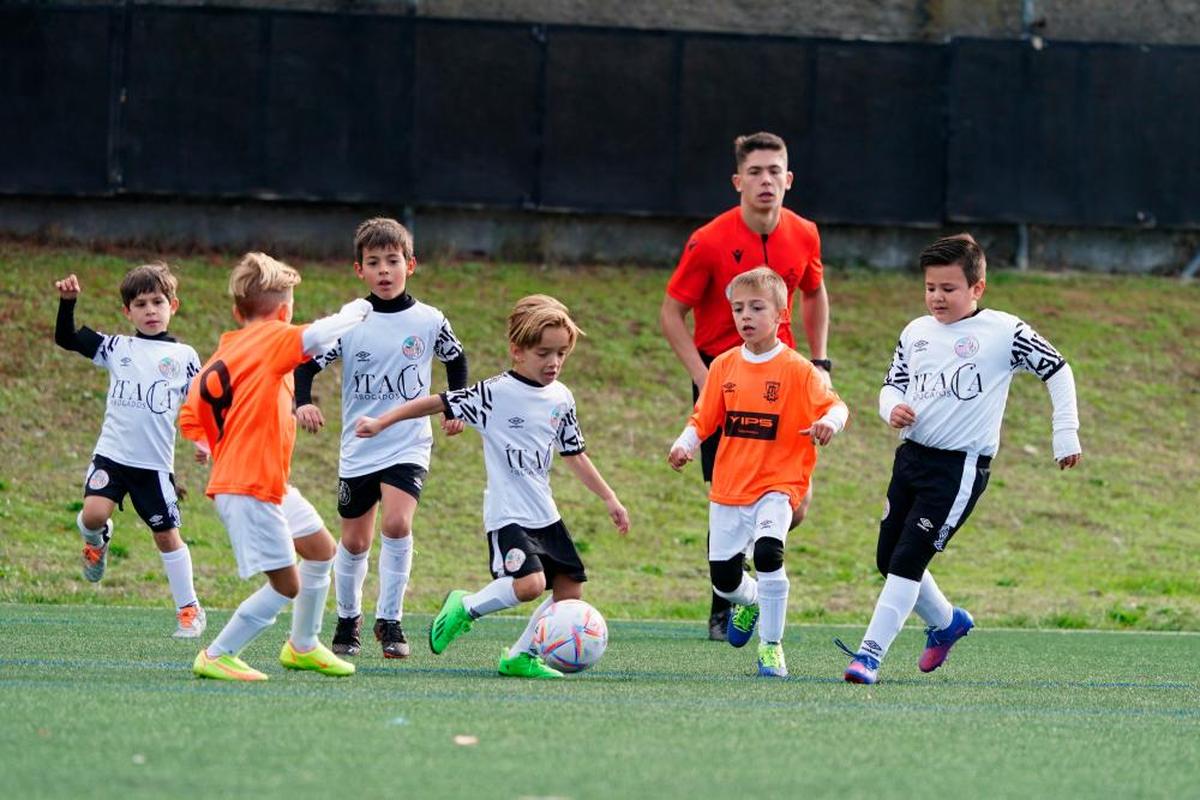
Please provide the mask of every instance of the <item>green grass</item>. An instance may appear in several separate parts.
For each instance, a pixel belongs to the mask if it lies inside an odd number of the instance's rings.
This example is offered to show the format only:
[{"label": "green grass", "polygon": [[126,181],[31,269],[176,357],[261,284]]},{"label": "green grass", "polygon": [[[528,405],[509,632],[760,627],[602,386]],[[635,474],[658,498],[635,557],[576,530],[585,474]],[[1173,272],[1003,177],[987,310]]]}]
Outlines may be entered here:
[{"label": "green grass", "polygon": [[[1157,277],[994,273],[984,303],[1026,317],[1070,358],[1078,381],[1085,457],[1080,469],[1061,474],[1050,457],[1049,403],[1044,388],[1029,375],[1016,378],[992,482],[973,517],[933,567],[944,590],[985,625],[1200,630],[1200,550],[1194,545],[1200,465],[1194,429],[1200,417],[1200,288]],[[563,268],[467,262],[422,265],[410,283],[415,295],[444,309],[468,349],[473,377],[484,377],[506,368],[503,319],[516,298],[535,290],[555,294],[571,307],[588,336],[567,363],[563,380],[575,391],[591,455],[630,510],[635,528],[626,540],[615,535],[600,504],[565,471],[556,470],[555,495],[589,565],[588,598],[613,618],[700,618],[708,602],[705,554],[706,499],[697,468],[679,477],[665,465],[665,454],[690,410],[685,375],[658,332],[656,319],[667,272],[634,268]],[[169,601],[159,561],[146,530],[129,510],[119,516],[115,554],[104,582],[96,588],[79,579],[75,525],[83,472],[102,419],[106,374],[52,344],[56,278],[74,270],[84,282],[77,321],[107,331],[126,331],[115,289],[124,271],[150,253],[103,254],[0,243],[0,585],[0,601],[165,606]],[[880,274],[830,267],[827,280],[833,301],[831,344],[837,387],[852,409],[851,427],[821,456],[811,517],[788,540],[792,621],[863,624],[881,583],[873,567],[876,530],[896,439],[875,414],[878,385],[902,325],[923,312],[919,279],[911,274]],[[487,577],[479,510],[484,479],[478,436],[469,432],[450,440],[437,434],[432,469],[416,520],[417,556],[407,608],[428,614],[451,585],[476,586]],[[206,477],[179,445],[178,481],[192,492],[182,511],[202,599],[210,606],[232,608],[251,587],[236,579],[226,536],[202,490]],[[231,322],[224,287],[231,256],[165,256],[179,268],[183,306],[171,329],[206,356]],[[331,425],[317,438],[300,434],[293,478],[336,532],[335,488],[340,384],[336,371],[318,378],[315,391]],[[363,289],[346,264],[297,262],[306,278],[296,294],[298,320],[332,311]],[[366,591],[369,608],[376,588],[373,575]]]},{"label": "green grass", "polygon": [[[357,661],[359,674],[345,680],[285,672],[275,660],[289,620],[286,614],[244,654],[271,677],[267,684],[244,686],[196,680],[188,669],[196,645],[170,640],[170,613],[147,609],[0,605],[0,755],[6,797],[309,797],[350,793],[355,797],[494,798],[732,797],[1182,797],[1194,795],[1195,744],[1200,733],[1200,669],[1194,656],[1198,639],[1188,634],[1053,632],[976,629],[938,672],[922,676],[915,667],[921,632],[911,628],[898,638],[876,687],[841,683],[846,660],[829,642],[833,634],[855,639],[862,631],[822,626],[792,627],[786,644],[792,677],[781,682],[752,677],[754,652],[703,641],[693,625],[658,621],[610,623],[610,650],[594,670],[553,683],[504,679],[495,674],[496,653],[520,631],[520,618],[486,619],[441,657],[430,656],[423,642],[426,619],[407,618],[416,646],[408,662],[385,662],[371,645]],[[476,744],[455,745],[457,736],[475,736]]]}]

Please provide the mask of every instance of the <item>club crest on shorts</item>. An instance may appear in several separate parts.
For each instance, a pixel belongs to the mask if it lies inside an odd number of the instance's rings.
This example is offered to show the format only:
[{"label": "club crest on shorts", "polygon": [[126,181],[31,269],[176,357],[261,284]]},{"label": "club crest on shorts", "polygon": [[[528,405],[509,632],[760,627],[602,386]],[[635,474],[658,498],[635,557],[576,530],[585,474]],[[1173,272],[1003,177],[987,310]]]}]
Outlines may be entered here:
[{"label": "club crest on shorts", "polygon": [[513,573],[517,572],[524,564],[527,557],[525,552],[518,548],[511,548],[505,555],[504,560],[504,564],[506,572]]},{"label": "club crest on shorts", "polygon": [[425,351],[425,344],[420,337],[413,335],[406,338],[402,344],[402,351],[405,356],[411,360],[415,360],[421,357]]},{"label": "club crest on shorts", "polygon": [[936,551],[944,551],[952,530],[950,524],[943,524],[939,530],[938,534],[933,544]]},{"label": "club crest on shorts", "polygon": [[97,469],[92,472],[88,479],[88,488],[95,490],[101,490],[110,484],[110,477],[106,470],[102,469]]},{"label": "club crest on shorts", "polygon": [[345,506],[349,504],[351,499],[351,490],[349,484],[343,480],[339,480],[338,487],[338,501],[339,505]]}]

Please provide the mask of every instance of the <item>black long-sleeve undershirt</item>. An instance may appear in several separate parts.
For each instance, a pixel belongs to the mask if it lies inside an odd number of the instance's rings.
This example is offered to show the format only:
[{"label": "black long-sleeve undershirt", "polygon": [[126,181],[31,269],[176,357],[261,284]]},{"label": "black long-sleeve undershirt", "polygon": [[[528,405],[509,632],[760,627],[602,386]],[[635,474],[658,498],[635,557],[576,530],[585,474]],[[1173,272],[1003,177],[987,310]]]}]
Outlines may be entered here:
[{"label": "black long-sleeve undershirt", "polygon": [[78,329],[75,328],[74,311],[76,304],[76,299],[61,298],[56,319],[55,338],[56,344],[67,350],[77,352],[90,359],[94,358],[103,341],[103,337],[95,331],[85,326]]}]

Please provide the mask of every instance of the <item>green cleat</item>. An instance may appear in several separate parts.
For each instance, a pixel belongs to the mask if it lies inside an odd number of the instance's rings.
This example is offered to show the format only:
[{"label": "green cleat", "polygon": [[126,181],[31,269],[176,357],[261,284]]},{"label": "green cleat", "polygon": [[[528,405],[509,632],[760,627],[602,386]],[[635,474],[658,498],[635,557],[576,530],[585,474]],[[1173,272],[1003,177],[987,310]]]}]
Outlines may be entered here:
[{"label": "green cleat", "polygon": [[508,650],[504,648],[501,653],[498,666],[499,673],[506,676],[543,679],[554,679],[564,677],[564,673],[545,664],[544,660],[527,652],[522,652],[510,658],[507,654]]},{"label": "green cleat", "polygon": [[306,652],[297,652],[289,640],[283,646],[280,655],[280,662],[286,669],[315,671],[321,674],[336,677],[345,677],[355,673],[355,666],[351,663],[340,658],[322,644],[318,642],[314,648]]},{"label": "green cleat", "polygon": [[758,676],[763,677],[787,677],[788,673],[782,645],[778,643],[771,644],[761,643],[758,650]]},{"label": "green cleat", "polygon": [[206,650],[202,649],[195,658],[193,665],[193,671],[196,677],[230,681],[268,681],[268,676],[252,668],[239,658],[232,655],[224,655],[214,658],[208,656]]},{"label": "green cleat", "polygon": [[430,649],[435,654],[440,654],[459,636],[471,630],[473,620],[461,601],[468,593],[463,590],[452,590],[447,595],[440,610],[431,625],[429,636]]}]

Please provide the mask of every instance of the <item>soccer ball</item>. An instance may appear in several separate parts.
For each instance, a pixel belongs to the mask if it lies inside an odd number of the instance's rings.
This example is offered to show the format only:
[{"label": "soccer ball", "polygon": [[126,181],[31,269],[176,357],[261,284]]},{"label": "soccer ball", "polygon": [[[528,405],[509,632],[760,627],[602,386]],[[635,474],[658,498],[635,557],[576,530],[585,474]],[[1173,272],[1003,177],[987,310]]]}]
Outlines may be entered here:
[{"label": "soccer ball", "polygon": [[604,653],[608,642],[607,624],[601,613],[584,601],[571,599],[553,603],[537,621],[533,639],[533,646],[548,665],[564,672],[574,673],[586,669],[596,663]]}]

